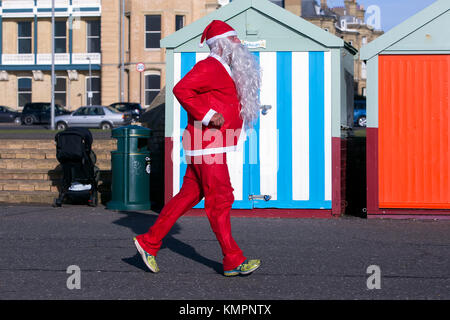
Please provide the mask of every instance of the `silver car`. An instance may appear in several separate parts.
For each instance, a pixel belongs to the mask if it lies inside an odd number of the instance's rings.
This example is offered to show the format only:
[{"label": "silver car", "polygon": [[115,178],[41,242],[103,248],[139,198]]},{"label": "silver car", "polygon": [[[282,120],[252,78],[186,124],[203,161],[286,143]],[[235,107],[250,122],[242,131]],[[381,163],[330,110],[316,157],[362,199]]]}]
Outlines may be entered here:
[{"label": "silver car", "polygon": [[116,110],[111,107],[103,106],[83,106],[68,115],[55,116],[55,120],[56,126],[58,130],[63,130],[69,127],[79,127],[100,128],[104,130],[110,129],[114,127],[127,125],[131,123],[132,117],[130,113],[123,113]]}]

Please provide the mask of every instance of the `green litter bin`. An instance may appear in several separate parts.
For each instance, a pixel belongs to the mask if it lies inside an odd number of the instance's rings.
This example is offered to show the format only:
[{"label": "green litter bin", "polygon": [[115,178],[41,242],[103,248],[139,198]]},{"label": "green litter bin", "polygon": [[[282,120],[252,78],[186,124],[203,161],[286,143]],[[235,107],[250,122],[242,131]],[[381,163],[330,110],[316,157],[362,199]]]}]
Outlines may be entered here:
[{"label": "green litter bin", "polygon": [[117,150],[111,152],[112,184],[112,197],[111,201],[107,203],[107,209],[114,210],[150,210],[151,206],[150,197],[150,153],[148,149],[148,140],[151,134],[151,130],[143,127],[131,125],[117,128],[112,131],[112,137],[117,139]]}]

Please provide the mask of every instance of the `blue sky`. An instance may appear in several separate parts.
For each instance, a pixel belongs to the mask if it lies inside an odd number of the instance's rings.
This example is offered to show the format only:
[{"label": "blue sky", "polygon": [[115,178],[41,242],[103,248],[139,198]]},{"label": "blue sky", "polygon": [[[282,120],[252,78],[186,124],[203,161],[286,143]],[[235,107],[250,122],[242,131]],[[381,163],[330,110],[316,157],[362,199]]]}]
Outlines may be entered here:
[{"label": "blue sky", "polygon": [[[364,6],[365,10],[371,5],[376,5],[380,7],[381,13],[381,24],[383,31],[387,31],[394,27],[428,6],[435,2],[437,0],[357,0],[357,3]],[[328,0],[328,6],[331,7],[340,6],[344,6],[344,0]]]}]

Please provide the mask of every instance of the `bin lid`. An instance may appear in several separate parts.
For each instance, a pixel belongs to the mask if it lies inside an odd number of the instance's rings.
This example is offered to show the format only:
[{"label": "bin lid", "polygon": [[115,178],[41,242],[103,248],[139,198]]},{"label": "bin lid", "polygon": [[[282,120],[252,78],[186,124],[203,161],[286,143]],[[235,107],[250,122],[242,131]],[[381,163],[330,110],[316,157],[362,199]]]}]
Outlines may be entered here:
[{"label": "bin lid", "polygon": [[133,125],[127,125],[129,126],[118,127],[120,128],[113,129],[111,134],[113,138],[128,137],[140,137],[147,138],[151,136],[151,130],[147,128],[139,126]]}]

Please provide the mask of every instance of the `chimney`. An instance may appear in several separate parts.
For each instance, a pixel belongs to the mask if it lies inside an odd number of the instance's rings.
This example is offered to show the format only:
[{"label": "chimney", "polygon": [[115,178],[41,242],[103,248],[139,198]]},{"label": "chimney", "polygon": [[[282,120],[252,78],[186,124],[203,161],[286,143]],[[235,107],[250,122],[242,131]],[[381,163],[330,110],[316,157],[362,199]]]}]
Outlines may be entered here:
[{"label": "chimney", "polygon": [[359,5],[357,11],[357,18],[362,22],[360,23],[364,23],[365,19],[365,10],[363,5]]},{"label": "chimney", "polygon": [[325,9],[328,8],[327,4],[327,0],[321,0],[321,9]]},{"label": "chimney", "polygon": [[357,5],[356,0],[345,0],[345,5],[347,12],[348,15],[356,17],[357,15]]}]

